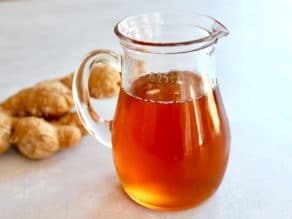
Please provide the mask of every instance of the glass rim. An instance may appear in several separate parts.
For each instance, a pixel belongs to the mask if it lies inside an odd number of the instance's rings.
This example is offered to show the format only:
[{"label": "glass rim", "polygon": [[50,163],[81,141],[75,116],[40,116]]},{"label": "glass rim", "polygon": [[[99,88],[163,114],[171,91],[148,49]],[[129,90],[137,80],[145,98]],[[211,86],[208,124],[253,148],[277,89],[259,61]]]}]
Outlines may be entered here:
[{"label": "glass rim", "polygon": [[[182,12],[184,11],[173,12],[169,11],[171,12],[153,12],[141,14],[139,14],[127,17],[121,20],[115,25],[114,30],[114,31],[116,35],[119,39],[128,43],[144,46],[162,47],[183,46],[199,43],[209,42],[211,41],[215,41],[220,38],[228,35],[229,33],[228,29],[220,22],[216,19],[208,15],[203,14],[195,12]],[[198,27],[207,32],[208,32],[208,36],[206,36],[199,38],[190,40],[186,40],[170,42],[159,42],[145,41],[137,39],[135,39],[124,33],[120,30],[121,25],[123,25],[127,20],[132,19],[136,19],[141,16],[150,16],[153,15],[171,15],[198,16],[198,17],[207,19],[217,26],[215,28],[214,26],[211,30],[201,27],[203,26],[197,25],[192,25]]]}]

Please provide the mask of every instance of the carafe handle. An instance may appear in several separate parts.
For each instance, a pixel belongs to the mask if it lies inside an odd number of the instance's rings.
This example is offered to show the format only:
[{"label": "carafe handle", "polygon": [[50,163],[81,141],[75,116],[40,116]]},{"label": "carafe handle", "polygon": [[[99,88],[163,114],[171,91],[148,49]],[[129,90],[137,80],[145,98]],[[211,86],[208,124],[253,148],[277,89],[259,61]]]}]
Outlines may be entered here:
[{"label": "carafe handle", "polygon": [[95,110],[91,102],[92,98],[89,91],[89,80],[94,64],[104,61],[108,62],[116,68],[120,70],[121,66],[120,55],[110,50],[97,49],[90,52],[86,57],[81,63],[78,69],[74,74],[72,90],[76,109],[80,119],[82,123],[88,132],[92,135],[101,143],[106,146],[111,147],[111,134],[110,130],[111,126],[111,120],[106,120],[99,115]]}]

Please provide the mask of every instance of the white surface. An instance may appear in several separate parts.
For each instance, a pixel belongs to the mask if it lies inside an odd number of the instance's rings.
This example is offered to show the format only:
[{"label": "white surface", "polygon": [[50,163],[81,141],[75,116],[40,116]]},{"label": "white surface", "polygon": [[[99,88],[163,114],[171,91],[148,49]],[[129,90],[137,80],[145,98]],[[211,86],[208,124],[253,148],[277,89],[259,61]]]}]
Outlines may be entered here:
[{"label": "white surface", "polygon": [[129,0],[125,1],[104,0],[60,1],[0,0],[0,100],[20,88],[34,83],[42,79],[60,76],[75,69],[83,55],[94,48],[105,48],[118,49],[119,45],[112,31],[113,25],[123,17],[142,12],[172,9],[182,9],[198,11],[212,15],[224,23],[230,30],[230,36],[219,42],[217,52],[218,75],[232,130],[232,142],[230,161],[225,178],[217,193],[210,199],[199,207],[190,210],[171,213],[160,213],[145,209],[133,203],[120,190],[114,169],[110,150],[102,147],[91,137],[85,138],[79,147],[59,154],[49,159],[38,162],[29,161],[19,156],[14,150],[0,157],[0,219],[79,218],[142,218],[165,218],[226,219],[275,218],[287,219],[292,217],[292,171],[291,167],[292,153],[292,89],[291,84],[292,78],[291,53],[292,49],[291,14],[291,1],[263,1],[245,0],[239,1],[217,0],[197,1],[185,0],[173,2],[152,0],[142,1]]}]

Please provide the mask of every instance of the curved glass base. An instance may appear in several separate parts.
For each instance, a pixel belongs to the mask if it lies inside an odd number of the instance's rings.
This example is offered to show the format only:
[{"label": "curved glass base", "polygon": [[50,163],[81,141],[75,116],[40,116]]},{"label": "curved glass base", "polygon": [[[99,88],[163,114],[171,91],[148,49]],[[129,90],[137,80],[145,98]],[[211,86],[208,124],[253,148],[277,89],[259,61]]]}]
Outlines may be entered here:
[{"label": "curved glass base", "polygon": [[181,205],[161,204],[161,202],[158,206],[158,203],[154,204],[152,203],[146,202],[138,198],[133,194],[126,189],[121,185],[122,188],[126,195],[132,200],[136,203],[146,208],[158,211],[175,211],[184,210],[196,207],[200,205],[209,199],[215,193],[217,189],[213,191],[209,194],[199,199],[194,199],[194,201],[193,202],[185,203]]}]

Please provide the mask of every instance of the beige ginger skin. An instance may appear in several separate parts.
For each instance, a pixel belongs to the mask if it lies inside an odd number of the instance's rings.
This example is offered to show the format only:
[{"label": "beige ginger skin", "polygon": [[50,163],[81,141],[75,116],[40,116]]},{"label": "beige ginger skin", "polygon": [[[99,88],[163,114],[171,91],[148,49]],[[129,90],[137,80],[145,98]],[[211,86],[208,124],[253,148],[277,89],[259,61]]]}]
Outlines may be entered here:
[{"label": "beige ginger skin", "polygon": [[[69,148],[79,144],[82,137],[88,133],[81,123],[76,112],[72,112],[74,104],[72,94],[73,73],[70,74],[62,78],[43,81],[38,83],[31,87],[25,88],[21,90],[7,99],[0,103],[0,154],[5,153],[13,145],[21,154],[30,159],[38,160],[46,158],[61,150]],[[119,72],[106,62],[101,62],[96,64],[92,68],[88,84],[89,86],[89,93],[92,98],[102,98],[111,97],[118,94],[121,80]]]}]

